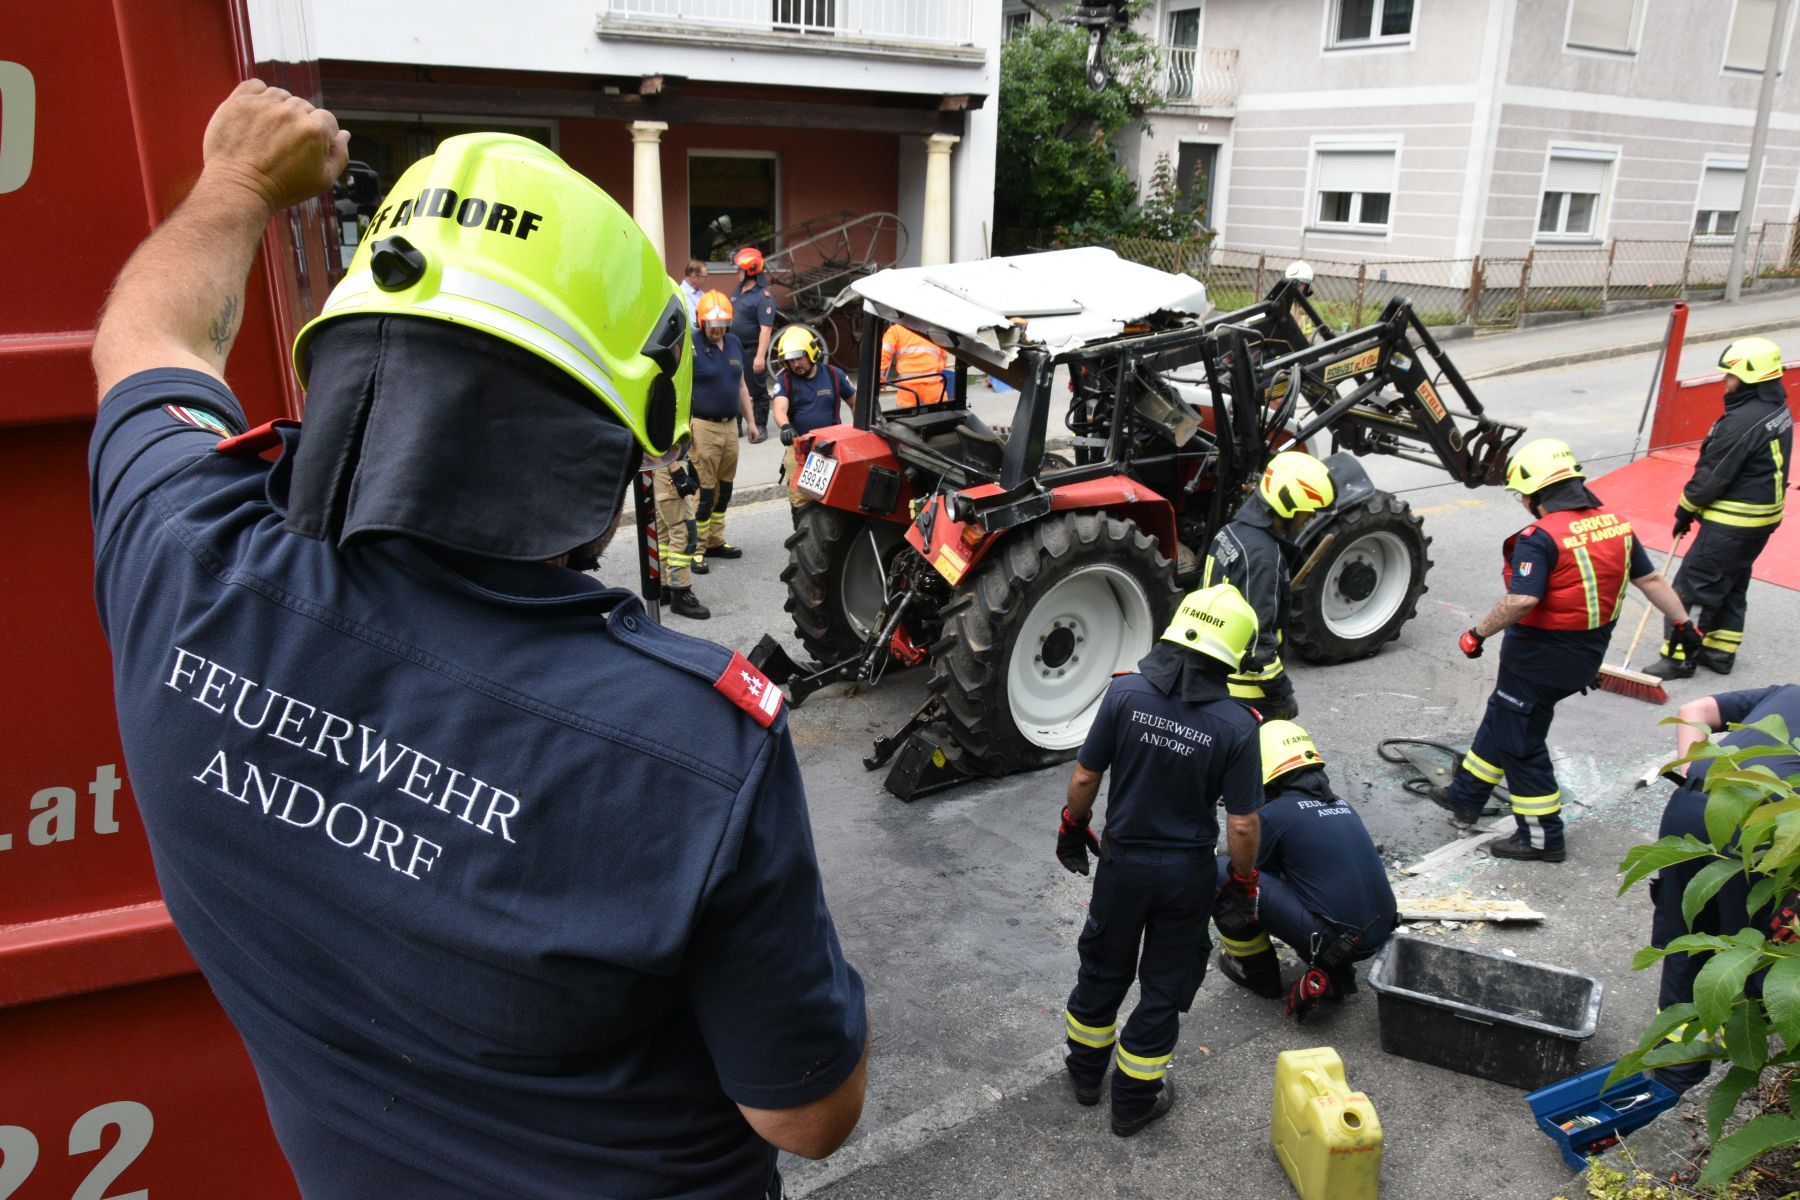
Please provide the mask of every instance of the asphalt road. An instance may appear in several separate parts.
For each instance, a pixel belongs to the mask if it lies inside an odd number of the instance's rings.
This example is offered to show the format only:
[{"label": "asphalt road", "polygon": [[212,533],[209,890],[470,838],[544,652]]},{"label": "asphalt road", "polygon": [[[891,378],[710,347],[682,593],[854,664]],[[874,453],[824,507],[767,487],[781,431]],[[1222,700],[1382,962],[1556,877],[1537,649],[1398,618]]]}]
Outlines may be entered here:
[{"label": "asphalt road", "polygon": [[[1268,1147],[1274,1056],[1282,1049],[1331,1044],[1343,1056],[1351,1085],[1369,1093],[1386,1131],[1383,1192],[1389,1199],[1556,1195],[1570,1174],[1512,1088],[1383,1052],[1375,998],[1369,990],[1302,1027],[1212,972],[1185,1023],[1174,1067],[1182,1101],[1171,1118],[1128,1141],[1109,1135],[1103,1110],[1075,1107],[1060,1072],[1061,1012],[1072,977],[1089,881],[1063,872],[1051,853],[1067,767],[973,785],[903,805],[860,765],[871,738],[894,727],[924,696],[924,671],[894,674],[872,689],[830,688],[791,713],[829,899],[847,954],[867,981],[875,1043],[868,1106],[852,1142],[826,1162],[785,1165],[790,1193],[842,1200],[931,1196],[1276,1197],[1292,1194]],[[1429,592],[1399,640],[1373,659],[1329,668],[1292,667],[1303,713],[1341,793],[1355,804],[1392,865],[1413,861],[1451,838],[1439,811],[1399,789],[1400,772],[1375,758],[1376,741],[1402,735],[1467,742],[1493,680],[1493,657],[1465,661],[1455,640],[1499,595],[1500,541],[1526,521],[1515,499],[1497,489],[1467,490],[1427,468],[1379,458],[1365,461],[1379,486],[1398,492],[1421,513],[1434,540]],[[1631,786],[1673,746],[1662,709],[1600,693],[1565,702],[1550,736],[1570,827],[1570,859],[1562,865],[1504,863],[1469,853],[1436,877],[1401,885],[1420,897],[1453,891],[1526,900],[1550,918],[1540,926],[1431,927],[1430,935],[1594,973],[1606,987],[1599,1031],[1583,1052],[1583,1063],[1604,1063],[1629,1047],[1653,1010],[1655,976],[1630,972],[1630,956],[1649,936],[1644,890],[1616,899],[1615,867],[1630,845],[1653,835],[1666,785]],[[1568,440],[1596,475],[1628,455],[1654,360],[1648,355],[1486,380],[1477,391],[1495,415]],[[678,626],[746,652],[765,631],[795,644],[781,604],[787,507],[778,500],[731,513],[728,533],[747,553],[695,582],[714,619]],[[1752,585],[1748,636],[1733,687],[1791,679],[1780,633],[1800,617],[1800,597],[1762,583]],[[1671,686],[1676,701],[1723,688],[1708,677]],[[1770,335],[1794,345],[1800,328]]]}]

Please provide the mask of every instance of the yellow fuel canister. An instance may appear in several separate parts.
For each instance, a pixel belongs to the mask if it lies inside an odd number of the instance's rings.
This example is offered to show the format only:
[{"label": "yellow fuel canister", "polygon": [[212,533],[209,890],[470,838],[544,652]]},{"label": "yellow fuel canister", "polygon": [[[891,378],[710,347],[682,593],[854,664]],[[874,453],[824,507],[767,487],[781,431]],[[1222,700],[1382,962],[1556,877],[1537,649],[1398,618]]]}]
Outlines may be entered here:
[{"label": "yellow fuel canister", "polygon": [[1285,1051],[1278,1055],[1271,1126],[1274,1152],[1302,1200],[1375,1200],[1378,1194],[1383,1135],[1375,1110],[1366,1095],[1349,1089],[1338,1054],[1329,1047]]}]

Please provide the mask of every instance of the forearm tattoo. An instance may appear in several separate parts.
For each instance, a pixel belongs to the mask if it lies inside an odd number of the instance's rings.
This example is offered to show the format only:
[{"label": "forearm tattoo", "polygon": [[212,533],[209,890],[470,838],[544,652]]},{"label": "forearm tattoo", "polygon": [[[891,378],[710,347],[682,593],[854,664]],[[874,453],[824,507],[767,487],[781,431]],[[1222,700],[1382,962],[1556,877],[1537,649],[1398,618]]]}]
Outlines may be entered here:
[{"label": "forearm tattoo", "polygon": [[210,322],[208,336],[216,354],[222,356],[226,354],[236,334],[239,301],[236,295],[228,298],[218,314]]}]

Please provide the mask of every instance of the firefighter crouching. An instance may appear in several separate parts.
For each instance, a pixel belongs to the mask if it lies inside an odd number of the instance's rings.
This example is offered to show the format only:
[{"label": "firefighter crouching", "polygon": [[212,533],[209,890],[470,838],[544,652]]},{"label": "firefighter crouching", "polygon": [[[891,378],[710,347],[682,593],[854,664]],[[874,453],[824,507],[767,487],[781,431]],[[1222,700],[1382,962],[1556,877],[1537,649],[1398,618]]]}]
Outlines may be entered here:
[{"label": "firefighter crouching", "polygon": [[1244,667],[1230,676],[1230,695],[1253,707],[1265,718],[1291,719],[1299,714],[1298,702],[1281,660],[1281,649],[1291,606],[1291,574],[1284,548],[1314,514],[1332,505],[1336,491],[1327,465],[1303,451],[1285,451],[1270,458],[1255,493],[1214,537],[1204,568],[1203,584],[1228,583],[1236,587],[1257,613],[1259,633]]},{"label": "firefighter crouching", "polygon": [[[1187,1011],[1204,977],[1210,940],[1206,928],[1216,897],[1256,911],[1260,787],[1255,716],[1231,699],[1226,676],[1237,667],[1258,631],[1255,612],[1234,587],[1218,585],[1191,592],[1139,670],[1113,679],[1077,759],[1058,836],[1057,857],[1069,870],[1087,875],[1089,849],[1099,854],[1087,921],[1079,940],[1080,969],[1066,1012],[1067,1070],[1078,1103],[1096,1105],[1109,1060],[1116,1062],[1111,1091],[1111,1123],[1114,1134],[1129,1137],[1170,1110],[1174,1094],[1166,1075],[1178,1036],[1179,1014]],[[1227,810],[1228,883],[1220,894],[1213,867],[1218,831],[1215,807],[1222,800]],[[1112,771],[1103,839],[1096,839],[1089,825],[1101,777]],[[1140,985],[1140,1001],[1121,1031],[1115,1017],[1135,977]]]},{"label": "firefighter crouching", "polygon": [[1624,519],[1607,510],[1585,484],[1585,476],[1568,444],[1544,437],[1520,447],[1507,464],[1505,488],[1517,493],[1535,520],[1505,542],[1503,572],[1507,593],[1479,623],[1462,634],[1458,644],[1467,658],[1480,657],[1485,640],[1506,629],[1496,684],[1470,750],[1460,762],[1444,801],[1457,825],[1472,825],[1503,775],[1509,785],[1517,828],[1511,839],[1490,844],[1489,853],[1501,858],[1562,862],[1566,853],[1560,793],[1545,740],[1558,702],[1593,685],[1630,583],[1673,622],[1671,636],[1681,645],[1698,649],[1702,639],[1676,593],[1655,570]]},{"label": "firefighter crouching", "polygon": [[1792,444],[1792,422],[1783,386],[1781,352],[1777,344],[1757,336],[1730,342],[1718,363],[1725,372],[1725,411],[1706,436],[1692,476],[1683,489],[1675,515],[1674,536],[1679,540],[1697,520],[1701,528],[1675,577],[1673,587],[1706,631],[1703,646],[1691,654],[1666,633],[1661,657],[1647,672],[1666,679],[1690,677],[1702,665],[1720,674],[1729,674],[1742,641],[1753,565],[1782,519]]},{"label": "firefighter crouching", "polygon": [[[1220,968],[1230,980],[1268,999],[1284,994],[1272,935],[1289,945],[1308,966],[1288,993],[1287,1011],[1300,1019],[1321,1000],[1341,998],[1357,991],[1354,964],[1379,952],[1397,924],[1397,906],[1381,857],[1356,811],[1334,793],[1321,756],[1307,731],[1290,721],[1276,720],[1261,725],[1259,741],[1264,800],[1260,810],[1259,889],[1255,914],[1222,907],[1213,917],[1221,935]],[[1218,882],[1222,887],[1229,879],[1229,859],[1218,860]]]}]

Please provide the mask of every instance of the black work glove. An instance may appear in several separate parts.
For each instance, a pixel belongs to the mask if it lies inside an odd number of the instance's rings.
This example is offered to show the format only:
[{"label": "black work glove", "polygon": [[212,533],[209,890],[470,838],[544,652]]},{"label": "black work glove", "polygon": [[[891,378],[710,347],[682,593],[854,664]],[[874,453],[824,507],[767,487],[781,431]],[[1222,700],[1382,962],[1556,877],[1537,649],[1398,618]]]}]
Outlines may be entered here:
[{"label": "black work glove", "polygon": [[1466,657],[1472,659],[1478,658],[1482,655],[1486,638],[1478,633],[1473,627],[1460,634],[1459,647]]},{"label": "black work glove", "polygon": [[794,428],[789,424],[782,424],[779,429],[779,436],[782,445],[787,446],[793,445],[796,435]]},{"label": "black work glove", "polygon": [[699,489],[699,482],[696,474],[688,462],[682,461],[669,468],[670,479],[678,495],[683,497],[695,494]]},{"label": "black work glove", "polygon": [[1327,972],[1316,966],[1311,966],[1298,977],[1290,990],[1286,1004],[1286,1012],[1301,1022],[1316,1004],[1321,1001],[1336,995],[1336,988]]},{"label": "black work glove", "polygon": [[1691,527],[1695,519],[1695,514],[1686,507],[1678,505],[1675,515],[1675,520],[1673,528],[1673,536],[1678,539],[1684,536]]},{"label": "black work glove", "polygon": [[1690,620],[1674,625],[1670,632],[1669,641],[1682,650],[1686,659],[1693,660],[1704,645],[1704,633],[1695,622]]},{"label": "black work glove", "polygon": [[1214,907],[1214,919],[1221,932],[1227,936],[1241,939],[1243,935],[1255,929],[1258,923],[1260,874],[1254,867],[1247,878],[1239,876],[1233,868],[1229,873],[1228,880],[1219,893]]},{"label": "black work glove", "polygon": [[1098,839],[1089,826],[1091,815],[1078,822],[1073,819],[1066,807],[1062,810],[1056,850],[1057,857],[1064,867],[1072,873],[1088,875],[1090,871],[1088,857],[1090,850],[1098,857],[1100,848]]}]

